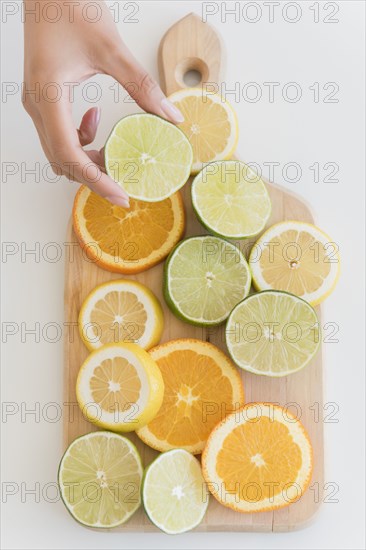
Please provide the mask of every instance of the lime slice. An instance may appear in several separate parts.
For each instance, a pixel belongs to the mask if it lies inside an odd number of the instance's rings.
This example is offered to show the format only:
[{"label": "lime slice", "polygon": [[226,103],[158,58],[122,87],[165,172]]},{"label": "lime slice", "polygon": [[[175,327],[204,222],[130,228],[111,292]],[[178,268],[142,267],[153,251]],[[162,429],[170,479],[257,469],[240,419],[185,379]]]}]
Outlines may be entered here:
[{"label": "lime slice", "polygon": [[98,431],[87,434],[76,439],[71,443],[63,456],[59,467],[58,478],[62,500],[70,513],[77,521],[89,527],[108,528],[117,526],[125,522],[139,507],[141,503],[140,493],[143,470],[140,457],[134,445],[125,437],[109,432]]},{"label": "lime slice", "polygon": [[315,311],[308,303],[298,297],[288,293],[279,291],[265,291],[250,296],[237,305],[230,314],[226,327],[226,341],[229,353],[236,364],[240,367],[252,373],[276,377],[284,376],[298,371],[307,365],[315,355],[320,345],[320,331],[318,319]]},{"label": "lime slice", "polygon": [[174,125],[156,116],[148,114],[134,114],[121,119],[114,127],[107,141],[105,148],[105,164],[108,175],[121,185],[132,198],[152,202],[160,201],[170,196],[184,185],[189,177],[193,158],[192,148],[185,134]]},{"label": "lime slice", "polygon": [[190,323],[198,325],[217,325],[226,319],[234,306],[248,295],[251,282],[250,272],[246,261],[242,253],[235,245],[217,237],[209,236],[190,237],[180,242],[171,253],[165,265],[164,282],[164,294],[168,305],[177,316]]},{"label": "lime slice", "polygon": [[161,454],[147,469],[144,477],[143,490],[143,501],[146,512],[153,523],[163,531],[169,534],[179,534],[194,528],[201,522],[207,509],[209,499],[206,491],[199,461],[187,451],[182,449],[175,449]]},{"label": "lime slice", "polygon": [[215,162],[206,166],[194,179],[191,189],[193,207],[199,219],[209,231],[220,236],[236,239],[241,239],[256,235],[263,230],[269,218],[271,211],[271,204],[268,192],[264,183],[252,169],[243,162],[233,160],[229,161]]}]

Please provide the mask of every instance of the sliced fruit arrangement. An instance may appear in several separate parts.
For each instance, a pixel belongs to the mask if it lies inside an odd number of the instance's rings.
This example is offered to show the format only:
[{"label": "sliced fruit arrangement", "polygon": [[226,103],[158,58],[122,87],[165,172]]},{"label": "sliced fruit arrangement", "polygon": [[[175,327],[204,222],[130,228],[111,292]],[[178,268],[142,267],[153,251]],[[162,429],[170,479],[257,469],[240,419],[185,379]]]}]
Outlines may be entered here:
[{"label": "sliced fruit arrangement", "polygon": [[85,344],[91,351],[97,349],[106,344],[124,342],[137,344],[146,350],[159,343],[163,329],[163,313],[160,303],[150,289],[138,282],[130,280],[114,280],[97,286],[86,298],[81,308],[78,321],[80,334]]},{"label": "sliced fruit arrangement", "polygon": [[234,306],[249,294],[251,279],[249,268],[244,256],[236,246],[218,237],[206,236],[188,238],[182,241],[174,248],[166,262],[164,276],[164,295],[168,305],[174,314],[187,322],[198,325],[218,325],[226,319]]},{"label": "sliced fruit arrangement", "polygon": [[109,344],[91,353],[80,368],[76,384],[76,392],[77,400],[82,411],[89,421],[94,423],[100,427],[114,431],[126,432],[135,430],[143,426],[154,418],[162,403],[164,390],[164,383],[160,370],[150,355],[144,350],[135,344]]},{"label": "sliced fruit arrangement", "polygon": [[141,487],[143,470],[141,460],[136,448],[128,439],[120,435],[109,432],[98,431],[87,434],[78,438],[72,442],[66,451],[59,466],[58,479],[62,500],[72,516],[82,524],[90,527],[109,528],[117,526],[127,521],[139,507],[141,503],[140,491]]},{"label": "sliced fruit arrangement", "polygon": [[275,377],[284,376],[298,371],[307,365],[317,352],[320,345],[320,331],[318,319],[315,311],[308,303],[298,297],[291,294],[279,291],[263,291],[248,297],[237,305],[229,316],[226,327],[226,340],[228,351],[236,365],[250,372]]},{"label": "sliced fruit arrangement", "polygon": [[231,157],[235,150],[238,139],[238,124],[235,112],[227,101],[217,94],[205,92],[202,88],[185,88],[172,94],[169,98],[181,111],[185,119],[179,126],[187,136],[193,148],[193,157],[192,174],[197,173],[206,164],[213,161],[227,159]]},{"label": "sliced fruit arrangement", "polygon": [[156,202],[168,198],[185,184],[190,174],[193,157],[192,148],[185,134],[176,126],[157,116],[145,113],[127,116],[120,120],[113,129],[105,145],[105,164],[108,175],[121,185],[130,197],[143,201]]},{"label": "sliced fruit arrangement", "polygon": [[131,199],[129,209],[114,205],[107,200],[92,192],[86,187],[82,185],[75,198],[73,212],[73,227],[80,244],[89,258],[102,268],[114,272],[128,274],[138,273],[150,268],[164,259],[181,238],[184,231],[185,220],[183,202],[180,194],[176,193],[161,202],[149,203]]},{"label": "sliced fruit arrangement", "polygon": [[271,510],[287,506],[301,497],[310,482],[312,471],[312,448],[307,434],[301,423],[287,410],[273,404],[265,403],[247,404],[239,413],[231,414],[212,431],[202,456],[203,473],[210,491],[221,504],[240,512],[258,512]]},{"label": "sliced fruit arrangement", "polygon": [[144,476],[143,489],[142,493],[145,510],[152,522],[165,533],[172,534],[182,533],[196,527],[202,520],[206,512],[209,499],[204,490],[205,485],[199,461],[188,452],[182,449],[175,449],[159,455],[147,469]]},{"label": "sliced fruit arrangement", "polygon": [[297,221],[285,221],[274,225],[261,236],[253,248],[249,259],[249,263],[252,271],[254,285],[260,290],[274,289],[288,291],[301,297],[313,305],[317,305],[325,299],[334,289],[340,273],[340,262],[337,245],[330,237],[314,225]]},{"label": "sliced fruit arrangement", "polygon": [[208,436],[213,427],[224,417],[244,404],[244,394],[241,379],[237,370],[233,364],[222,351],[212,344],[193,339],[177,339],[153,348],[150,353],[160,369],[164,382],[164,395],[163,402],[156,417],[136,433],[148,445],[160,451],[166,451],[173,448],[183,448],[195,454],[200,453],[204,447]]},{"label": "sliced fruit arrangement", "polygon": [[235,160],[212,163],[205,167],[194,179],[191,189],[193,207],[201,223],[211,232],[220,236],[235,239],[241,239],[257,235],[263,230],[269,218],[271,211],[271,204],[268,192],[264,183],[252,169],[244,163]]},{"label": "sliced fruit arrangement", "polygon": [[[245,163],[230,159],[238,141],[238,125],[234,111],[221,97],[198,88],[185,88],[169,97],[186,118],[178,127],[150,113],[131,115],[117,122],[105,146],[105,170],[131,197],[129,209],[114,205],[82,186],[76,195],[73,212],[73,227],[85,255],[103,269],[131,276],[148,269],[166,258],[163,279],[164,298],[176,317],[193,325],[208,327],[226,322],[225,338],[230,358],[211,343],[183,337],[158,345],[163,332],[163,312],[157,297],[141,283],[127,279],[109,281],[96,287],[86,298],[79,313],[80,336],[91,353],[81,366],[76,383],[76,398],[86,419],[103,429],[75,439],[63,456],[59,470],[59,483],[64,504],[76,520],[90,527],[115,527],[128,519],[143,501],[147,515],[155,525],[167,534],[184,533],[200,524],[208,507],[208,489],[221,504],[239,512],[264,512],[287,506],[301,497],[311,480],[313,459],[311,443],[303,426],[288,410],[271,403],[245,403],[241,369],[257,375],[283,377],[301,370],[314,358],[320,346],[320,324],[312,306],[321,302],[333,290],[340,272],[337,247],[326,234],[312,224],[285,220],[264,232],[272,210],[266,185]],[[181,241],[186,218],[180,190],[191,173],[196,175],[191,188],[192,205],[199,220],[211,235],[193,236]],[[134,432],[148,446],[162,453],[148,466],[142,482],[142,464],[137,450],[129,440],[113,432]],[[251,252],[248,264],[240,248],[226,239],[245,239],[262,233]],[[257,293],[249,295],[252,277]],[[202,453],[202,465],[193,455]]]}]

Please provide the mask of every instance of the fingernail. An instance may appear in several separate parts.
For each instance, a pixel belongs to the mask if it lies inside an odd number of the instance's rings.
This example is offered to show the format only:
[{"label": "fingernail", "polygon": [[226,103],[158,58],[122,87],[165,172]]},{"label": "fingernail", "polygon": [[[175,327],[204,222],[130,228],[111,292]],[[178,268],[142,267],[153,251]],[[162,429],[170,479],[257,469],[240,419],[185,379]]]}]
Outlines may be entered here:
[{"label": "fingernail", "polygon": [[95,111],[95,123],[97,127],[98,125],[100,120],[101,114],[101,108],[99,107],[97,107]]},{"label": "fingernail", "polygon": [[167,116],[170,120],[176,123],[181,123],[184,121],[184,117],[180,110],[169,100],[166,98],[164,98],[161,103],[161,107],[163,111]]},{"label": "fingernail", "polygon": [[130,204],[128,198],[126,198],[119,196],[115,195],[112,195],[104,197],[108,200],[108,201],[116,205],[128,208],[130,207]]}]

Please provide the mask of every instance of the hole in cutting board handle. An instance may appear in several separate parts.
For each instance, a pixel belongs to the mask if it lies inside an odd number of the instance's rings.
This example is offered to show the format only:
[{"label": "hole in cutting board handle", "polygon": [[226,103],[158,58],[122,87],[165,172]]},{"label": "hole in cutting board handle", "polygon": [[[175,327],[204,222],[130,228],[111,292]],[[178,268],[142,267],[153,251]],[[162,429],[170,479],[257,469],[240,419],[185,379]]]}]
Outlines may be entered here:
[{"label": "hole in cutting board handle", "polygon": [[198,86],[201,82],[202,80],[202,76],[200,72],[194,69],[189,69],[183,76],[183,81],[186,87],[194,87]]},{"label": "hole in cutting board handle", "polygon": [[207,64],[202,60],[198,58],[186,58],[177,64],[175,71],[175,78],[180,87],[183,88],[199,86],[203,82],[208,81],[209,71]]}]

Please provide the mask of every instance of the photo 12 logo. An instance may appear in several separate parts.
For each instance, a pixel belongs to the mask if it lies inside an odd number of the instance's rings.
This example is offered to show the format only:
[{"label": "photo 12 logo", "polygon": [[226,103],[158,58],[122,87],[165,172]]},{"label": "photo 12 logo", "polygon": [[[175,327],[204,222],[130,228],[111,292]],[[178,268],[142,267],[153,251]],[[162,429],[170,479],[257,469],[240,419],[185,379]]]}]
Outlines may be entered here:
[{"label": "photo 12 logo", "polygon": [[340,19],[339,17],[340,7],[338,2],[309,2],[311,1],[299,2],[269,1],[238,1],[228,2],[202,2],[201,17],[203,22],[214,21],[218,19],[221,23],[233,23],[244,24],[284,22],[290,24],[294,24],[304,20],[315,23],[334,24],[339,23]]},{"label": "photo 12 logo", "polygon": [[[63,2],[42,0],[34,0],[31,2],[23,2],[23,0],[1,0],[1,23],[7,23],[12,18],[19,17],[22,23],[31,20],[37,23],[43,21],[52,24],[58,23],[62,18],[70,23],[74,23],[81,17],[84,22],[91,23],[97,23],[103,18],[103,11],[101,2],[85,0],[68,0]],[[108,0],[106,2],[115,23],[132,24],[140,23],[139,17],[141,6],[139,2],[130,1]]]},{"label": "photo 12 logo", "polygon": [[239,81],[231,82],[223,81],[220,85],[213,82],[206,82],[202,84],[202,95],[204,103],[212,95],[219,94],[224,102],[227,100],[233,103],[237,103],[244,102],[252,104],[260,102],[272,104],[276,102],[297,103],[301,101],[305,101],[310,100],[314,103],[337,104],[340,100],[339,96],[340,88],[339,84],[333,81],[321,82],[316,81],[308,84],[294,81],[283,82],[277,81],[271,81],[257,82],[253,81],[245,82]]}]

